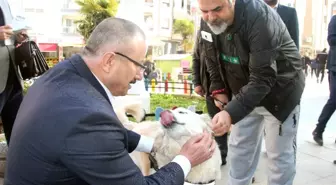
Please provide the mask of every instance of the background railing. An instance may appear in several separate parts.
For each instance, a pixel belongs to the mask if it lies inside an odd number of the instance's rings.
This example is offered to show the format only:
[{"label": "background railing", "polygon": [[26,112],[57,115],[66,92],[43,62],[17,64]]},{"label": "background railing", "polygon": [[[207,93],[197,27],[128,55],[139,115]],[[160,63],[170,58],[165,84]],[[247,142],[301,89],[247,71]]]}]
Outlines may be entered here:
[{"label": "background railing", "polygon": [[194,88],[193,84],[189,81],[188,80],[178,81],[169,80],[161,81],[157,81],[154,79],[151,80],[145,79],[145,89],[150,93],[170,94],[179,94],[179,95],[183,94],[188,95],[192,95],[194,92]]}]

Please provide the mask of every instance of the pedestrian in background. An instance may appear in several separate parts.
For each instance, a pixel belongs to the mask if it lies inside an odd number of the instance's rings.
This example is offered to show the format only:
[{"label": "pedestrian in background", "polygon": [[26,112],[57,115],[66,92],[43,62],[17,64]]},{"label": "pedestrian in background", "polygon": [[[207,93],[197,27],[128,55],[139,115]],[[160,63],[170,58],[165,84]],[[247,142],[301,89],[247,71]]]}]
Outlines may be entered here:
[{"label": "pedestrian in background", "polygon": [[329,98],[322,111],[318,119],[318,122],[313,132],[313,138],[318,145],[323,146],[323,134],[325,130],[327,124],[331,116],[332,116],[336,109],[336,15],[334,15],[331,20],[328,26],[328,38],[327,38],[330,48],[327,61],[328,77],[330,94]]},{"label": "pedestrian in background", "polygon": [[9,146],[11,134],[14,122],[19,108],[23,98],[23,93],[22,78],[15,63],[15,55],[14,51],[15,47],[15,43],[19,44],[26,39],[24,35],[26,35],[26,30],[22,30],[14,32],[11,26],[10,26],[14,18],[12,14],[10,5],[7,0],[0,0],[0,113],[4,131],[7,143]]}]

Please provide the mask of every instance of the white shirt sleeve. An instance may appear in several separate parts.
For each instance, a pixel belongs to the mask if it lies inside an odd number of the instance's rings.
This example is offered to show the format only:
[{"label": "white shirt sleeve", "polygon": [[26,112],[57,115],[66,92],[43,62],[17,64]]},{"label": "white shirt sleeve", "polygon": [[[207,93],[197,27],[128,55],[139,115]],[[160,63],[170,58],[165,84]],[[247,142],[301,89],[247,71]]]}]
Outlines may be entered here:
[{"label": "white shirt sleeve", "polygon": [[185,179],[189,173],[191,169],[191,164],[189,160],[184,156],[183,155],[179,155],[177,156],[171,161],[174,162],[180,165],[184,173],[184,174]]},{"label": "white shirt sleeve", "polygon": [[151,153],[154,143],[154,139],[149,137],[143,136],[141,134],[140,140],[135,150],[139,152]]},{"label": "white shirt sleeve", "polygon": [[[143,136],[142,137],[141,135],[140,140],[135,150],[141,152],[150,153],[152,150],[154,143],[154,139],[149,137]],[[189,160],[184,156],[182,155],[178,155],[171,161],[174,162],[181,166],[182,169],[184,173],[184,177],[186,178],[186,177],[189,173],[191,169],[191,164]]]}]

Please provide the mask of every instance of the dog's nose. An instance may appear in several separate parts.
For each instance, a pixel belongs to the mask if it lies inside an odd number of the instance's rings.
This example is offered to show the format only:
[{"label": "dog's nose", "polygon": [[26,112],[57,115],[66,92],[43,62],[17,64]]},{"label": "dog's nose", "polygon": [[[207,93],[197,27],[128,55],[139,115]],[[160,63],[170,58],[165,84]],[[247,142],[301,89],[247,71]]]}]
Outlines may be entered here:
[{"label": "dog's nose", "polygon": [[161,111],[160,118],[161,118],[160,121],[163,126],[168,127],[172,125],[174,121],[174,117],[172,113],[173,112],[168,111],[170,110],[166,110],[162,112]]}]

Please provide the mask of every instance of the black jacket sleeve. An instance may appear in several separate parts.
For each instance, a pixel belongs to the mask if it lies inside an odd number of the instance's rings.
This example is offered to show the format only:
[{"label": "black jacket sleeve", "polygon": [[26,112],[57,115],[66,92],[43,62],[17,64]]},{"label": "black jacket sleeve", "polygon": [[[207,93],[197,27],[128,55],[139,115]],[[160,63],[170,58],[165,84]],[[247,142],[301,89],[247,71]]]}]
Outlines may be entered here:
[{"label": "black jacket sleeve", "polygon": [[233,124],[241,120],[253,110],[265,97],[271,90],[276,81],[276,60],[275,62],[277,48],[280,47],[281,34],[285,28],[283,24],[278,24],[277,21],[280,21],[280,17],[278,18],[273,15],[264,15],[259,13],[248,21],[252,24],[247,28],[248,32],[248,43],[250,51],[249,62],[250,75],[248,84],[242,87],[239,93],[235,97],[235,99],[231,100],[226,107],[225,110],[230,114]]},{"label": "black jacket sleeve", "polygon": [[200,72],[201,63],[200,58],[199,41],[200,37],[200,29],[197,33],[196,40],[194,45],[194,49],[192,57],[193,57],[192,62],[192,71],[193,79],[192,81],[195,86],[203,85],[202,84],[200,76],[201,75]]},{"label": "black jacket sleeve", "polygon": [[109,185],[113,184],[132,185],[154,185],[177,184],[183,185],[184,181],[184,174],[182,168],[176,163],[170,163],[159,170],[154,174],[145,178],[139,169],[132,160],[125,145],[126,139],[128,134],[128,140],[134,139],[132,146],[138,141],[138,136],[133,136],[126,133],[126,129],[121,126],[117,120],[111,120],[111,118],[103,114],[97,113],[88,116],[80,122],[80,124],[72,129],[65,140],[63,149],[61,155],[61,159],[62,163],[78,176],[89,184],[96,185]]}]

